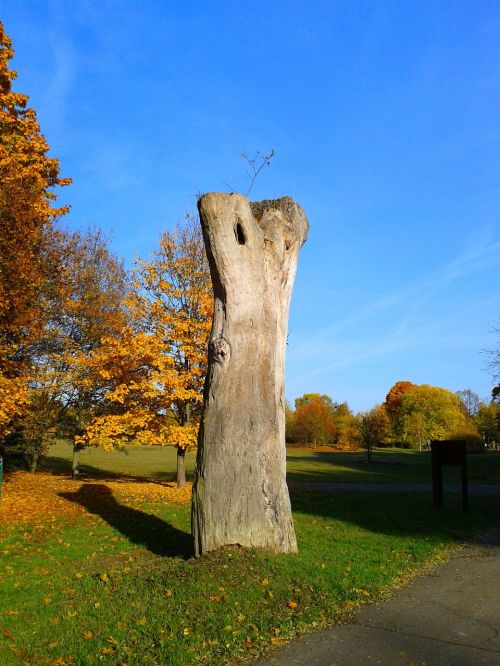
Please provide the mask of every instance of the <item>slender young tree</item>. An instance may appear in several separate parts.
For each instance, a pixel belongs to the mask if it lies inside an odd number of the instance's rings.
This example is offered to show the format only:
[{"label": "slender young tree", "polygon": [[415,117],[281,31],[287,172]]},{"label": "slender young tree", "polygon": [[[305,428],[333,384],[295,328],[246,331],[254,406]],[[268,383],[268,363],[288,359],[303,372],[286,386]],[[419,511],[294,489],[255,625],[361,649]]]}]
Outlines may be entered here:
[{"label": "slender young tree", "polygon": [[378,405],[368,412],[361,412],[356,415],[355,420],[355,426],[357,430],[361,447],[365,449],[367,454],[367,463],[371,462],[374,447],[381,444],[383,442],[389,427],[389,421],[384,405]]},{"label": "slender young tree", "polygon": [[206,373],[207,342],[210,329],[213,304],[208,268],[200,229],[194,218],[188,215],[184,224],[179,226],[175,232],[165,232],[160,239],[160,247],[150,260],[137,262],[134,280],[134,288],[128,297],[129,324],[123,329],[119,339],[108,339],[93,361],[111,388],[105,397],[108,403],[108,413],[96,419],[87,429],[82,441],[108,447],[119,442],[133,441],[137,443],[162,445],[171,444],[177,448],[177,483],[180,488],[185,484],[185,451],[196,446],[203,384]]}]

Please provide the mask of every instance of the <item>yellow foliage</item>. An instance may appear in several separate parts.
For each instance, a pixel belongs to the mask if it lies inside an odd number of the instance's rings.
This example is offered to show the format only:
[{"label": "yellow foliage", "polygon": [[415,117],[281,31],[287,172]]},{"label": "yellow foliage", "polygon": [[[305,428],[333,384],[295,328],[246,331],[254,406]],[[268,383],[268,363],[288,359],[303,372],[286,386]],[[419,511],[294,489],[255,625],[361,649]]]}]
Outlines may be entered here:
[{"label": "yellow foliage", "polygon": [[171,444],[182,449],[192,448],[196,445],[203,384],[206,371],[208,337],[210,332],[213,306],[210,278],[200,228],[189,218],[187,223],[175,233],[166,232],[161,238],[159,251],[148,261],[138,261],[126,305],[131,320],[123,328],[119,336],[104,338],[100,346],[87,361],[90,374],[98,372],[107,385],[105,413],[93,420],[78,439],[78,443],[110,448],[126,441],[152,445]]},{"label": "yellow foliage", "polygon": [[[6,473],[0,505],[0,524],[25,523],[59,525],[62,519],[72,519],[84,515],[92,515],[85,506],[64,497],[76,494],[86,485],[86,481],[76,481],[67,476],[44,473],[31,474],[27,472]],[[101,488],[101,502],[117,502],[127,505],[146,501],[160,503],[169,502],[188,503],[191,498],[191,487],[189,483],[180,490],[172,483],[164,483],[145,481],[113,480],[103,479],[98,481]],[[74,575],[78,580],[84,576],[79,572]],[[95,491],[96,479],[91,482]]]},{"label": "yellow foliage", "polygon": [[0,438],[8,434],[10,420],[21,413],[27,401],[28,366],[25,353],[19,354],[35,337],[39,329],[40,294],[47,277],[49,263],[46,252],[53,221],[68,211],[67,207],[53,208],[52,203],[56,197],[53,191],[53,187],[66,185],[71,181],[59,177],[58,159],[48,157],[49,146],[38,125],[35,111],[27,106],[29,97],[12,91],[12,83],[18,74],[7,66],[14,53],[11,42],[0,21],[0,276]]}]

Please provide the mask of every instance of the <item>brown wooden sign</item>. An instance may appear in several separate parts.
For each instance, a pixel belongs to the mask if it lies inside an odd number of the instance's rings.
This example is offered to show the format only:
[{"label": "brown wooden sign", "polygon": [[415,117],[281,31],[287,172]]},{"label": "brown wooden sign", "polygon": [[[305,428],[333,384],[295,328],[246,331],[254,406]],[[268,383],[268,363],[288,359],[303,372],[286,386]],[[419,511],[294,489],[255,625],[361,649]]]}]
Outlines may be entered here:
[{"label": "brown wooden sign", "polygon": [[432,440],[431,445],[432,475],[433,495],[433,504],[435,508],[443,508],[443,490],[442,465],[452,465],[461,467],[462,489],[462,501],[463,511],[466,512],[468,508],[467,466],[466,463],[466,442],[462,440]]}]

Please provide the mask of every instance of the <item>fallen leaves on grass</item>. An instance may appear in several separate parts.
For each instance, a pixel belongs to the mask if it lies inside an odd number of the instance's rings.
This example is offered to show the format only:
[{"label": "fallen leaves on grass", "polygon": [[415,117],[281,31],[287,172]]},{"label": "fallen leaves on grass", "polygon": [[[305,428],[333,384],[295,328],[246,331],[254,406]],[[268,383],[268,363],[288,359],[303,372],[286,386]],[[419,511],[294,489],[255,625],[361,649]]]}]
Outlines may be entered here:
[{"label": "fallen leaves on grass", "polygon": [[88,483],[108,488],[110,498],[126,504],[134,504],[143,502],[161,503],[165,502],[188,503],[191,498],[191,487],[189,483],[183,488],[178,490],[174,483],[164,483],[123,479],[112,480],[96,478],[89,479],[88,482],[75,480],[66,475],[41,472],[34,474],[26,472],[14,472],[5,475],[2,497],[0,504],[0,521],[4,523],[32,523],[36,524],[57,523],[64,518],[73,519],[85,514],[92,515],[85,506],[61,496],[64,493],[76,493]]}]

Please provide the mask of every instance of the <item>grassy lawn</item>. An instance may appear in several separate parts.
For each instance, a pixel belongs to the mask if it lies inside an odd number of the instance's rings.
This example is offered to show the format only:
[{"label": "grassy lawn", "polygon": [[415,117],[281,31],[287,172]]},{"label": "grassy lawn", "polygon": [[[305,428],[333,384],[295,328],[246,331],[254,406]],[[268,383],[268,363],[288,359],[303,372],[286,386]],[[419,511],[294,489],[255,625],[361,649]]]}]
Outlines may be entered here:
[{"label": "grassy lawn", "polygon": [[[375,449],[372,464],[366,464],[366,452],[346,452],[326,451],[288,447],[287,452],[287,476],[290,481],[300,481],[392,483],[431,483],[431,463],[430,452],[421,452],[404,449]],[[479,483],[496,484],[500,483],[500,452],[482,454],[467,455],[468,477],[470,483]],[[459,468],[445,466],[443,470],[444,482],[459,482]]]},{"label": "grassy lawn", "polygon": [[[87,448],[82,451],[80,457],[80,469],[81,473],[90,475],[106,473],[149,478],[168,482],[175,480],[176,460],[176,449],[171,446],[159,447],[127,446],[125,452],[115,451],[108,452],[95,448]],[[72,447],[68,442],[61,440],[50,447],[48,455],[45,460],[43,466],[48,469],[66,471],[71,471]],[[187,477],[191,479],[197,453],[188,451],[185,460]]]},{"label": "grassy lawn", "polygon": [[35,476],[22,473],[7,476],[0,508],[0,664],[16,664],[222,664],[252,658],[300,632],[335,621],[367,600],[374,600],[464,539],[470,539],[493,524],[500,514],[500,497],[473,497],[469,514],[461,514],[458,496],[447,498],[444,511],[432,511],[430,499],[420,494],[299,493],[291,495],[300,554],[283,556],[231,547],[197,560],[193,558],[189,530],[189,492],[177,490],[164,482],[96,478],[85,482],[73,481],[63,474],[42,473]]},{"label": "grassy lawn", "polygon": [[[360,482],[383,483],[431,483],[430,453],[399,449],[380,449],[375,451],[372,465],[365,464],[365,452],[339,452],[289,447],[287,451],[287,461],[288,477],[290,481]],[[98,449],[85,449],[81,455],[81,471],[88,474],[100,472],[112,472],[167,481],[175,480],[176,453],[174,447],[137,447],[129,446],[126,453],[102,451]],[[468,455],[468,476],[470,483],[500,484],[500,452]],[[71,470],[71,446],[62,440],[51,448],[45,464],[48,469]],[[444,467],[444,482],[459,482],[458,468]],[[187,477],[191,479],[195,460],[195,453],[188,452],[186,456]]]}]

